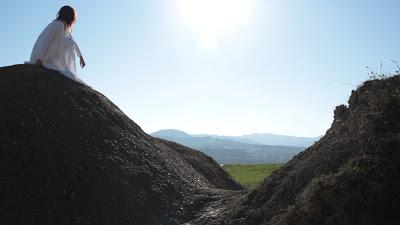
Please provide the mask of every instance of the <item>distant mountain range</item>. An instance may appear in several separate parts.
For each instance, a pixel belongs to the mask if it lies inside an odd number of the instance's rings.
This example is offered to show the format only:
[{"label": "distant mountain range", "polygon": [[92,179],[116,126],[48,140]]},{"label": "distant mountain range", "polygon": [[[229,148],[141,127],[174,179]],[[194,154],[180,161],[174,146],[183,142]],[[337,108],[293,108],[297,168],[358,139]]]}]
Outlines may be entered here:
[{"label": "distant mountain range", "polygon": [[256,134],[240,136],[224,136],[201,134],[203,135],[195,135],[189,134],[183,131],[172,129],[167,129],[155,132],[151,134],[152,136],[176,142],[192,148],[197,149],[209,155],[221,164],[232,163],[281,163],[286,162],[292,158],[292,157],[312,144],[320,138],[318,137],[313,138],[303,137],[298,137],[270,134]]}]

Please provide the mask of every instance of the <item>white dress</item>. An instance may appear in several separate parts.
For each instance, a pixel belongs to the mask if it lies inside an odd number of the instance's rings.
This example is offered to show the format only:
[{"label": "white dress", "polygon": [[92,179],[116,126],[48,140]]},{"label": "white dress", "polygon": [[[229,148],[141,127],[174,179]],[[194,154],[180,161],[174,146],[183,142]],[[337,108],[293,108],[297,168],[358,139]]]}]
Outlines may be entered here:
[{"label": "white dress", "polygon": [[55,20],[50,23],[42,32],[39,36],[33,48],[31,56],[29,63],[34,64],[41,60],[42,65],[50,69],[53,69],[58,71],[69,78],[78,82],[85,84],[84,82],[77,77],[76,61],[76,56],[82,56],[81,52],[78,46],[74,40],[70,32],[66,30],[63,22]]}]

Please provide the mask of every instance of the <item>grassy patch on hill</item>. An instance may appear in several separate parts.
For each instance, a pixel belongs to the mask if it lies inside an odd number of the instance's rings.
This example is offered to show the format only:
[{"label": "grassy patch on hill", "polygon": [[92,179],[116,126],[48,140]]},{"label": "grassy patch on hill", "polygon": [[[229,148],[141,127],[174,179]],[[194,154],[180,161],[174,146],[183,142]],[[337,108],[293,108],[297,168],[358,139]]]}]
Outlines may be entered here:
[{"label": "grassy patch on hill", "polygon": [[258,185],[264,178],[269,176],[272,172],[281,167],[284,164],[227,164],[222,167],[234,178],[234,179],[246,187],[250,189],[252,189]]}]

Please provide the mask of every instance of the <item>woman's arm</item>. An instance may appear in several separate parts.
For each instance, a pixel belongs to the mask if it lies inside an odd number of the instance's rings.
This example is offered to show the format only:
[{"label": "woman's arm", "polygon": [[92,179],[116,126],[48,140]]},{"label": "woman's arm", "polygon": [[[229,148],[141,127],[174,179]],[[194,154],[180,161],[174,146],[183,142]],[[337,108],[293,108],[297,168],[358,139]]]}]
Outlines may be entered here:
[{"label": "woman's arm", "polygon": [[79,55],[80,60],[80,64],[82,68],[84,68],[86,64],[83,57],[78,45],[77,44],[74,40],[74,45],[75,51],[77,55],[78,57]]}]

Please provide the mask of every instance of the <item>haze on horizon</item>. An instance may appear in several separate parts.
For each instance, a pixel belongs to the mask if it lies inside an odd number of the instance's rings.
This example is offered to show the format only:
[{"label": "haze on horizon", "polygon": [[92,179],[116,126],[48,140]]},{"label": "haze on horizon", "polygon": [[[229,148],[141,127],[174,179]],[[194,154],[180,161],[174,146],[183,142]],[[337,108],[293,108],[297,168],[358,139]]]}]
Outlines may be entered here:
[{"label": "haze on horizon", "polygon": [[95,3],[86,1],[56,1],[44,0],[38,1],[6,0],[1,3],[4,12],[0,15],[2,26],[0,33],[2,37],[0,59],[0,66],[22,63],[28,59],[37,36],[54,17],[58,9],[66,3],[77,9],[79,17],[73,34],[87,60],[87,67],[79,72],[82,79],[109,98],[148,133],[163,129],[175,128],[193,134],[239,135],[255,133],[269,133],[308,137],[321,136],[332,123],[334,106],[346,103],[352,90],[368,78],[366,65],[379,70],[380,62],[384,65],[383,72],[393,71],[392,59],[399,59],[400,46],[398,42],[400,32],[397,28],[399,1],[393,0],[318,1],[314,0],[297,1],[281,0],[166,0],[108,1],[100,0]]}]

